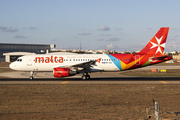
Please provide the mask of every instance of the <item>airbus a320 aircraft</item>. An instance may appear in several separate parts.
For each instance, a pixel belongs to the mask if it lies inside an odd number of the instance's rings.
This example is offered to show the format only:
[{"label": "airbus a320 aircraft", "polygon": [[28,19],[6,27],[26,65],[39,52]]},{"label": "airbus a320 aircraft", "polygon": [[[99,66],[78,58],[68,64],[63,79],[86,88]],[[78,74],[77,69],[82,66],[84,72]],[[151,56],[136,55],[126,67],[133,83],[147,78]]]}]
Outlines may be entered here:
[{"label": "airbus a320 aircraft", "polygon": [[33,73],[35,72],[39,72],[52,71],[54,75],[54,77],[66,77],[71,76],[82,73],[82,78],[83,80],[90,79],[90,75],[87,73],[95,72],[116,71],[120,71],[133,69],[155,64],[163,62],[172,59],[172,57],[167,55],[163,55],[164,50],[168,33],[169,29],[169,27],[163,27],[158,31],[143,49],[139,52],[135,54],[70,54],[68,55],[56,54],[50,55],[52,54],[36,54],[28,55],[20,57],[14,62],[10,64],[10,68],[14,70],[26,71],[30,71],[30,79],[33,79]]}]

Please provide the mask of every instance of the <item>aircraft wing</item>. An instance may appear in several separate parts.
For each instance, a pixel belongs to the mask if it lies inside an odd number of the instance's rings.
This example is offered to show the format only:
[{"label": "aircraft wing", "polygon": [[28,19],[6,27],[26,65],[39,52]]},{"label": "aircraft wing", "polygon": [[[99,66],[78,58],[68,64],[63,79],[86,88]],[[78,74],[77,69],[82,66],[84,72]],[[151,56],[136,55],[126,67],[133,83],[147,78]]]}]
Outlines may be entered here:
[{"label": "aircraft wing", "polygon": [[86,62],[81,63],[70,66],[73,67],[86,68],[84,69],[92,67],[92,65],[95,66],[97,65],[94,63],[99,62],[100,63],[101,58],[100,58],[96,60],[93,60]]},{"label": "aircraft wing", "polygon": [[95,62],[96,64],[96,62],[100,62],[101,58],[100,58],[96,60],[93,60],[86,62],[76,64],[67,66],[68,65],[64,66],[60,66],[58,67],[67,68],[72,68],[72,67],[76,68],[80,68],[89,69],[91,67],[93,66],[91,65],[96,66]]},{"label": "aircraft wing", "polygon": [[97,61],[89,61],[87,62],[81,63],[73,65],[70,67],[75,67],[84,68],[88,68],[92,67],[93,64],[94,66]]},{"label": "aircraft wing", "polygon": [[98,67],[97,67],[95,63],[97,62],[101,62],[100,61],[101,58],[97,60],[94,60],[87,62],[82,63],[70,66],[72,67],[79,68],[83,68],[81,69],[85,72],[96,72],[103,71],[103,69]]}]

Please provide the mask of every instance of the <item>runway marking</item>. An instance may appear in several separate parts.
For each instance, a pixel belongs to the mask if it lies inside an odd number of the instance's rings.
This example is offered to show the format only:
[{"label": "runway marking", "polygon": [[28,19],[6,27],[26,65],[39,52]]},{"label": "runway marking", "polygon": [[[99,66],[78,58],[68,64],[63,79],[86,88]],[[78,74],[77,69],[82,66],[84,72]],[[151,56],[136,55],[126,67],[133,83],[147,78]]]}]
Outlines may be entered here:
[{"label": "runway marking", "polygon": [[165,84],[170,84],[168,82],[162,81],[158,81]]},{"label": "runway marking", "polygon": [[65,81],[63,82],[59,83],[61,84],[65,84],[69,82],[70,81]]}]

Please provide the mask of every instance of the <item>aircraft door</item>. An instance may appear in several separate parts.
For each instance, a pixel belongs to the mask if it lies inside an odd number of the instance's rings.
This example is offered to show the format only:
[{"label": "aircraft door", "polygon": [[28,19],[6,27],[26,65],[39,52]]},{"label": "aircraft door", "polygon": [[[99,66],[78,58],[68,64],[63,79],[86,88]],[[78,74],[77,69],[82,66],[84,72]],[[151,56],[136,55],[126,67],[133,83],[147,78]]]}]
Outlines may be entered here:
[{"label": "aircraft door", "polygon": [[140,55],[135,55],[135,65],[140,65]]},{"label": "aircraft door", "polygon": [[28,56],[27,59],[27,66],[32,66],[32,56]]}]

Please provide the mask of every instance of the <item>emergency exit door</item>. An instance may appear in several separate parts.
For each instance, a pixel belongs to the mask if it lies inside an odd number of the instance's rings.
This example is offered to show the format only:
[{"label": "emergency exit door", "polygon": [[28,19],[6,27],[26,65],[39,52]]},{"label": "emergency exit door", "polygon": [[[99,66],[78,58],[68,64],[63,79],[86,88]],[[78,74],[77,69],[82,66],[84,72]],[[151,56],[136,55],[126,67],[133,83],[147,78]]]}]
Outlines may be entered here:
[{"label": "emergency exit door", "polygon": [[135,65],[140,65],[140,55],[135,55]]}]

